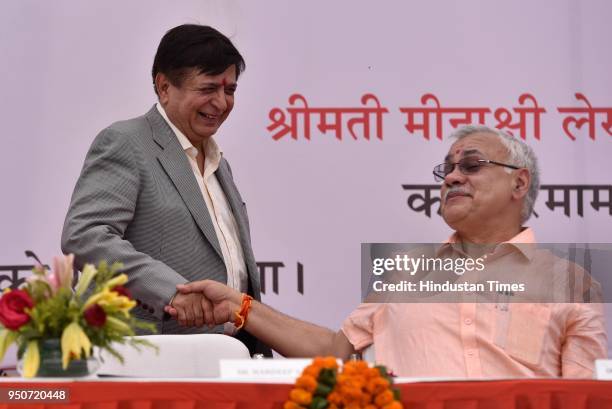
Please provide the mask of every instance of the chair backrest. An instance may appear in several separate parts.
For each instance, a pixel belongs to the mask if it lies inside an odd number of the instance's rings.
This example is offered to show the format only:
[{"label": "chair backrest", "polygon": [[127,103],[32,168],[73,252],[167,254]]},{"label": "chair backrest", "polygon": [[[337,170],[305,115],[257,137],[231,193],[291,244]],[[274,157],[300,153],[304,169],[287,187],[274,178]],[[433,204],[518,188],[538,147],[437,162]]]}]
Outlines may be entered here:
[{"label": "chair backrest", "polygon": [[156,335],[140,336],[136,338],[146,339],[159,348],[158,353],[154,348],[140,347],[140,351],[128,345],[117,344],[112,346],[123,356],[125,362],[123,364],[107,352],[101,351],[100,355],[103,360],[98,371],[98,375],[121,376],[152,378],[178,378],[219,377],[219,359],[246,359],[250,358],[249,352],[246,346],[238,340],[229,336],[217,334],[191,334],[187,335]]}]

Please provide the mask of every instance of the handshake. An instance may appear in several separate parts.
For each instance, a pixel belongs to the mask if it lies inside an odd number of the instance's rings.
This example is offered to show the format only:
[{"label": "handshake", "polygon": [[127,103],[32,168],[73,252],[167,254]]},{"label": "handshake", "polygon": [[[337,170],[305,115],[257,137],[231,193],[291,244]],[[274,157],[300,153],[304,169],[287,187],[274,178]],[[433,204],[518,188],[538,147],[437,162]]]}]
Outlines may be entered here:
[{"label": "handshake", "polygon": [[235,290],[219,282],[211,280],[202,280],[184,284],[177,285],[177,292],[168,305],[163,310],[179,321],[180,326],[191,327],[201,327],[205,325],[211,327],[232,321],[235,312],[240,310],[242,301],[242,294]]},{"label": "handshake", "polygon": [[277,311],[259,302],[243,297],[243,294],[219,282],[210,280],[201,280],[177,286],[177,294],[164,309],[166,313],[177,319],[180,325],[190,327],[213,326],[235,321],[237,328],[242,327],[257,339],[284,356],[291,357],[307,357],[331,355],[346,359],[356,351],[342,331],[333,331],[327,328],[293,318]]}]

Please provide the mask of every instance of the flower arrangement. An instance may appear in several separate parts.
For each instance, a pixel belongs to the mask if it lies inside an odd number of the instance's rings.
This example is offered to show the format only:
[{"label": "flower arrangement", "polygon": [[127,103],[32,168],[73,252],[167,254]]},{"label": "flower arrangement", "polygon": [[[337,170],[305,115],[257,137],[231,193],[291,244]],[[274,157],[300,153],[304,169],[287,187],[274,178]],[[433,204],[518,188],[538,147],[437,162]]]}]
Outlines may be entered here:
[{"label": "flower arrangement", "polygon": [[[149,342],[132,337],[136,328],[140,328],[154,331],[154,327],[150,324],[138,321],[130,315],[130,311],[136,304],[125,285],[128,279],[127,275],[116,273],[121,267],[121,263],[116,263],[109,267],[106,262],[100,262],[97,268],[91,264],[85,264],[82,274],[74,289],[72,288],[74,255],[69,255],[62,258],[54,258],[53,272],[48,272],[41,264],[35,267],[32,274],[20,289],[6,289],[0,299],[0,361],[5,355],[7,348],[17,342],[19,359],[23,359],[23,377],[34,377],[38,372],[41,361],[40,345],[44,340],[58,339],[61,347],[61,363],[64,371],[72,361],[90,357],[93,345],[107,351],[122,362],[123,360],[119,353],[113,349],[112,342],[128,343],[138,348],[141,345],[152,346]],[[87,291],[90,286],[94,291]]]},{"label": "flower arrangement", "polygon": [[364,361],[350,361],[343,364],[342,372],[338,372],[337,358],[332,357],[322,358],[318,357],[313,360],[312,364],[306,367],[301,375],[296,381],[295,388],[290,391],[289,400],[285,402],[283,409],[301,409],[305,408],[316,409],[374,409],[378,408],[389,409],[402,409],[404,405],[400,402],[399,390],[392,388],[393,383],[391,377],[384,366],[371,367]]}]

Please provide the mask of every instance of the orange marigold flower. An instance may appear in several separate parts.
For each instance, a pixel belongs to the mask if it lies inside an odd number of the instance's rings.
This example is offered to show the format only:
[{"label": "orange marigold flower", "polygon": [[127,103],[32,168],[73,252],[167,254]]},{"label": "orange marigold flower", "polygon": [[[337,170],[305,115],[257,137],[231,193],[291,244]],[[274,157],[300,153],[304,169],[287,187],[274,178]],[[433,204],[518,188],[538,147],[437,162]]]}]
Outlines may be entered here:
[{"label": "orange marigold flower", "polygon": [[343,403],[343,399],[341,394],[337,391],[332,391],[327,397],[328,402],[331,404],[339,406]]},{"label": "orange marigold flower", "polygon": [[367,362],[363,361],[349,361],[344,364],[344,370],[349,369],[349,371],[354,372],[359,372],[366,371],[369,367]]},{"label": "orange marigold flower", "polygon": [[361,372],[361,371],[365,371],[370,368],[369,367],[368,363],[365,361],[356,361],[356,365],[357,369]]},{"label": "orange marigold flower", "polygon": [[342,373],[348,376],[356,375],[357,371],[354,366],[347,366],[345,365],[343,369],[342,367]]},{"label": "orange marigold flower", "polygon": [[338,368],[337,360],[336,357],[330,356],[323,358],[323,364],[325,368],[336,369]]},{"label": "orange marigold flower", "polygon": [[380,407],[382,407],[392,402],[394,398],[394,396],[391,390],[388,389],[383,392],[375,396],[375,404]]},{"label": "orange marigold flower", "polygon": [[346,383],[350,378],[345,372],[338,374],[336,380],[337,378],[337,383],[341,385]]},{"label": "orange marigold flower", "polygon": [[310,365],[304,369],[303,374],[303,375],[307,375],[311,376],[316,379],[318,378],[321,368],[313,365]]},{"label": "orange marigold flower", "polygon": [[317,382],[316,378],[308,374],[304,374],[297,379],[296,383],[296,387],[299,388],[303,389],[313,394],[317,387]]},{"label": "orange marigold flower", "polygon": [[392,401],[392,402],[382,407],[384,408],[381,409],[403,409],[403,405],[401,402],[397,401]]},{"label": "orange marigold flower", "polygon": [[360,387],[365,387],[366,383],[367,383],[366,378],[362,375],[358,374],[353,376],[353,384],[357,385]]},{"label": "orange marigold flower", "polygon": [[311,365],[315,366],[319,368],[325,367],[324,366],[324,362],[325,364],[324,358],[320,357],[315,357],[313,360]]},{"label": "orange marigold flower", "polygon": [[364,406],[363,409],[379,409],[375,406],[377,405],[372,404],[368,404]]},{"label": "orange marigold flower", "polygon": [[370,394],[366,393],[362,393],[361,400],[361,404],[364,406],[370,404],[372,401],[373,396]]},{"label": "orange marigold flower", "polygon": [[289,396],[292,401],[301,405],[309,405],[312,401],[312,394],[309,392],[302,389],[297,388],[291,390]]},{"label": "orange marigold flower", "polygon": [[381,377],[381,375],[379,369],[375,368],[368,368],[365,373],[366,377],[371,378],[376,378]]},{"label": "orange marigold flower", "polygon": [[381,377],[377,377],[379,378],[370,379],[368,383],[367,382],[366,390],[371,393],[375,395],[379,394],[385,390],[390,386],[390,382],[386,379]]},{"label": "orange marigold flower", "polygon": [[357,369],[353,364],[352,366],[352,362],[348,362],[344,364],[342,373],[348,375],[353,375],[357,373]]},{"label": "orange marigold flower", "polygon": [[283,409],[303,409],[303,407],[296,403],[292,401],[286,401],[283,406]]},{"label": "orange marigold flower", "polygon": [[357,402],[351,402],[345,406],[345,409],[361,409],[361,405]]},{"label": "orange marigold flower", "polygon": [[339,409],[338,406],[332,403],[330,403],[327,408],[328,409]]},{"label": "orange marigold flower", "polygon": [[361,400],[362,392],[360,388],[354,387],[345,386],[342,391],[342,394],[346,399],[351,401],[356,400]]}]

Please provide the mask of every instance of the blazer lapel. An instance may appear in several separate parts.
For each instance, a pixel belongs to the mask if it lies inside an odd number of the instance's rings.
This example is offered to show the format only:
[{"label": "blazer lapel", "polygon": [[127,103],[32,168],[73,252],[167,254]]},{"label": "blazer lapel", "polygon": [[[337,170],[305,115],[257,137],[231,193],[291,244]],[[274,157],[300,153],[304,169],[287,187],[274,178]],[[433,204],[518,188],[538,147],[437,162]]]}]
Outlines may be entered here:
[{"label": "blazer lapel", "polygon": [[190,212],[199,228],[213,247],[221,259],[223,258],[217,236],[208,210],[188,160],[178,140],[155,106],[145,115],[152,125],[153,139],[163,149],[156,157],[173,183]]},{"label": "blazer lapel", "polygon": [[260,292],[260,287],[259,274],[252,248],[250,240],[250,233],[248,229],[248,218],[245,210],[245,206],[233,181],[227,162],[222,157],[219,167],[215,173],[230,205],[238,227],[240,239],[240,243],[242,247],[246,265],[249,271],[250,284],[253,290],[253,294],[259,296]]}]

